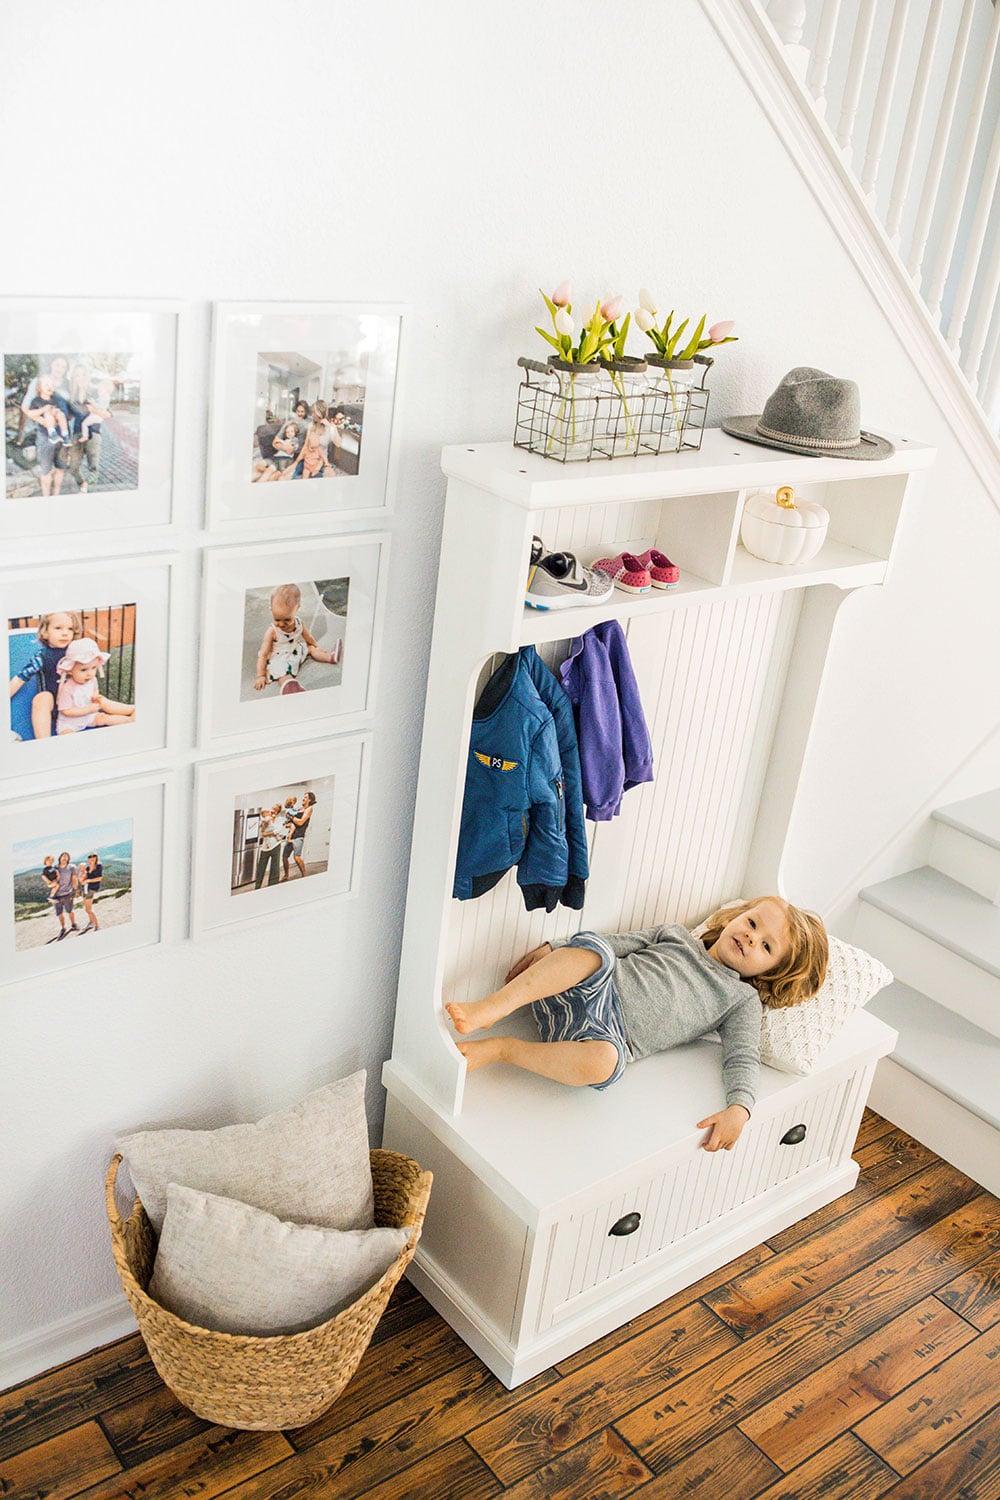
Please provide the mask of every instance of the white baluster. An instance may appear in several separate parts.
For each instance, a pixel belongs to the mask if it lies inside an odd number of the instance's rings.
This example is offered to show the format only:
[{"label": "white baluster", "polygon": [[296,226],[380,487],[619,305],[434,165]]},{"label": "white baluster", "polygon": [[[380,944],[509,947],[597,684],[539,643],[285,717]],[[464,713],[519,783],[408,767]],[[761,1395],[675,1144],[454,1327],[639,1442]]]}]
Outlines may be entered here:
[{"label": "white baluster", "polygon": [[915,222],[908,266],[911,275],[916,279],[920,274],[930,226],[940,187],[946,150],[954,116],[977,0],[965,0],[955,40],[952,58],[938,115],[938,121],[927,166],[924,187]]},{"label": "white baluster", "polygon": [[889,114],[897,78],[910,0],[896,0],[891,23],[870,126],[866,156],[861,180],[864,193],[873,195],[884,146]]},{"label": "white baluster", "polygon": [[982,362],[983,376],[979,391],[980,399],[989,418],[994,421],[998,414],[996,409],[1000,398],[1000,313],[995,311],[993,325]]},{"label": "white baluster", "polygon": [[838,23],[841,0],[824,0],[816,41],[806,82],[821,113],[825,113],[826,102],[825,91]]},{"label": "white baluster", "polygon": [[[991,154],[992,184],[987,192],[990,169],[977,206],[976,225],[970,238],[969,256],[956,297],[955,310],[949,330],[949,344],[957,351],[960,343],[962,366],[973,388],[977,388],[984,349],[1000,291],[1000,235],[994,235],[989,261],[979,277],[980,265],[979,260],[997,177],[997,163],[1000,158],[1000,135],[998,131]],[[977,308],[964,339],[962,326],[975,282],[978,278]],[[977,234],[981,212],[984,218],[978,244],[972,244]],[[969,286],[964,285],[970,268]]]},{"label": "white baluster", "polygon": [[766,7],[768,17],[784,46],[787,62],[804,83],[809,60],[808,49],[801,42],[807,11],[805,0],[770,0]]},{"label": "white baluster", "polygon": [[939,319],[941,301],[955,247],[962,211],[966,197],[976,145],[988,95],[990,78],[1000,33],[1000,6],[995,6],[987,44],[983,54],[954,181],[947,214],[943,226],[935,267],[925,294],[925,300],[933,316]]},{"label": "white baluster", "polygon": [[875,0],[860,0],[837,134],[837,141],[846,152],[850,147],[875,17]]},{"label": "white baluster", "polygon": [[916,71],[892,189],[886,223],[887,232],[898,248],[899,227],[910,181],[929,84],[931,66],[942,20],[944,0],[931,0],[921,51]]}]

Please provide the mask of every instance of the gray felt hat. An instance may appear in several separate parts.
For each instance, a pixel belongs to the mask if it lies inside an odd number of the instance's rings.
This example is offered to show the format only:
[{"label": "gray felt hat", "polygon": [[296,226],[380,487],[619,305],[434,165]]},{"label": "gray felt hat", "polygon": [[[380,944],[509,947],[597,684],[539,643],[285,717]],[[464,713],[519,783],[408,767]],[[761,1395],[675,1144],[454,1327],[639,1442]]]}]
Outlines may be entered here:
[{"label": "gray felt hat", "polygon": [[800,454],[862,460],[879,460],[893,455],[894,445],[887,439],[860,428],[860,396],[856,383],[809,367],[796,367],[785,375],[767,401],[761,414],[730,418],[721,424],[725,433],[756,443]]}]

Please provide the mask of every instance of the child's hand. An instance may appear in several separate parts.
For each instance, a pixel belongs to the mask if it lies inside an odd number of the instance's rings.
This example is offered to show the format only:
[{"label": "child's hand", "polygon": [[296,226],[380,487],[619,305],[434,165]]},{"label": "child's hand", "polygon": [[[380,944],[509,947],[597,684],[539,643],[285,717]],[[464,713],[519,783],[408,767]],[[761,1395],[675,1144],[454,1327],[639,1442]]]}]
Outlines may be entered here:
[{"label": "child's hand", "polygon": [[721,1149],[732,1149],[749,1118],[749,1112],[741,1105],[732,1105],[697,1122],[697,1128],[711,1127],[711,1133],[702,1144],[703,1149],[714,1151]]},{"label": "child's hand", "polygon": [[552,952],[551,943],[545,942],[524,955],[512,968],[506,976],[505,982],[509,982],[530,967]]},{"label": "child's hand", "polygon": [[266,675],[261,674],[256,677],[254,683],[254,691],[260,691],[264,689],[266,685]]}]

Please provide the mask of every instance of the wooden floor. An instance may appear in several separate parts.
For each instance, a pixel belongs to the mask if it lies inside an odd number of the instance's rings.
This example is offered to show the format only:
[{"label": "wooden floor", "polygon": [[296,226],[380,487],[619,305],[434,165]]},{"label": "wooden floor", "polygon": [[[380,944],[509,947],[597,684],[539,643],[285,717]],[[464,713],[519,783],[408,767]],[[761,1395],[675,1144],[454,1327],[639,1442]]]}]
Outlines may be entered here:
[{"label": "wooden floor", "polygon": [[508,1393],[413,1289],[401,1285],[356,1376],[332,1411],[308,1427],[282,1434],[241,1433],[204,1424],[180,1406],[158,1379],[136,1334],[0,1396],[0,1495],[5,1500],[147,1500],[294,1497],[445,1500],[503,1495],[521,1500],[590,1500],[631,1495],[646,1500],[991,1500],[1000,1498],[1000,1202],[874,1113],[866,1113],[855,1154],[863,1170],[855,1191],[516,1390]]}]

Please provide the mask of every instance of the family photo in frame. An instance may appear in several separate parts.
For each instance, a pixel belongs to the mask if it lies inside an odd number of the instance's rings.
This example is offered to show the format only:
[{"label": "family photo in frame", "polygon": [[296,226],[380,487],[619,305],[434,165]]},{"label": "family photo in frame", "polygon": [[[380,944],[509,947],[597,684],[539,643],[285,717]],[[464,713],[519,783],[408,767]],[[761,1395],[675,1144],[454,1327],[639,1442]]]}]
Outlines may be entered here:
[{"label": "family photo in frame", "polygon": [[172,303],[127,303],[54,299],[50,301],[0,301],[0,353],[4,376],[4,477],[0,511],[0,538],[57,538],[68,534],[164,525],[170,523],[176,371],[181,311]]},{"label": "family photo in frame", "polygon": [[399,307],[352,304],[219,304],[215,308],[209,486],[209,524],[212,529],[248,522],[323,519],[386,509],[386,492],[401,319]]}]

